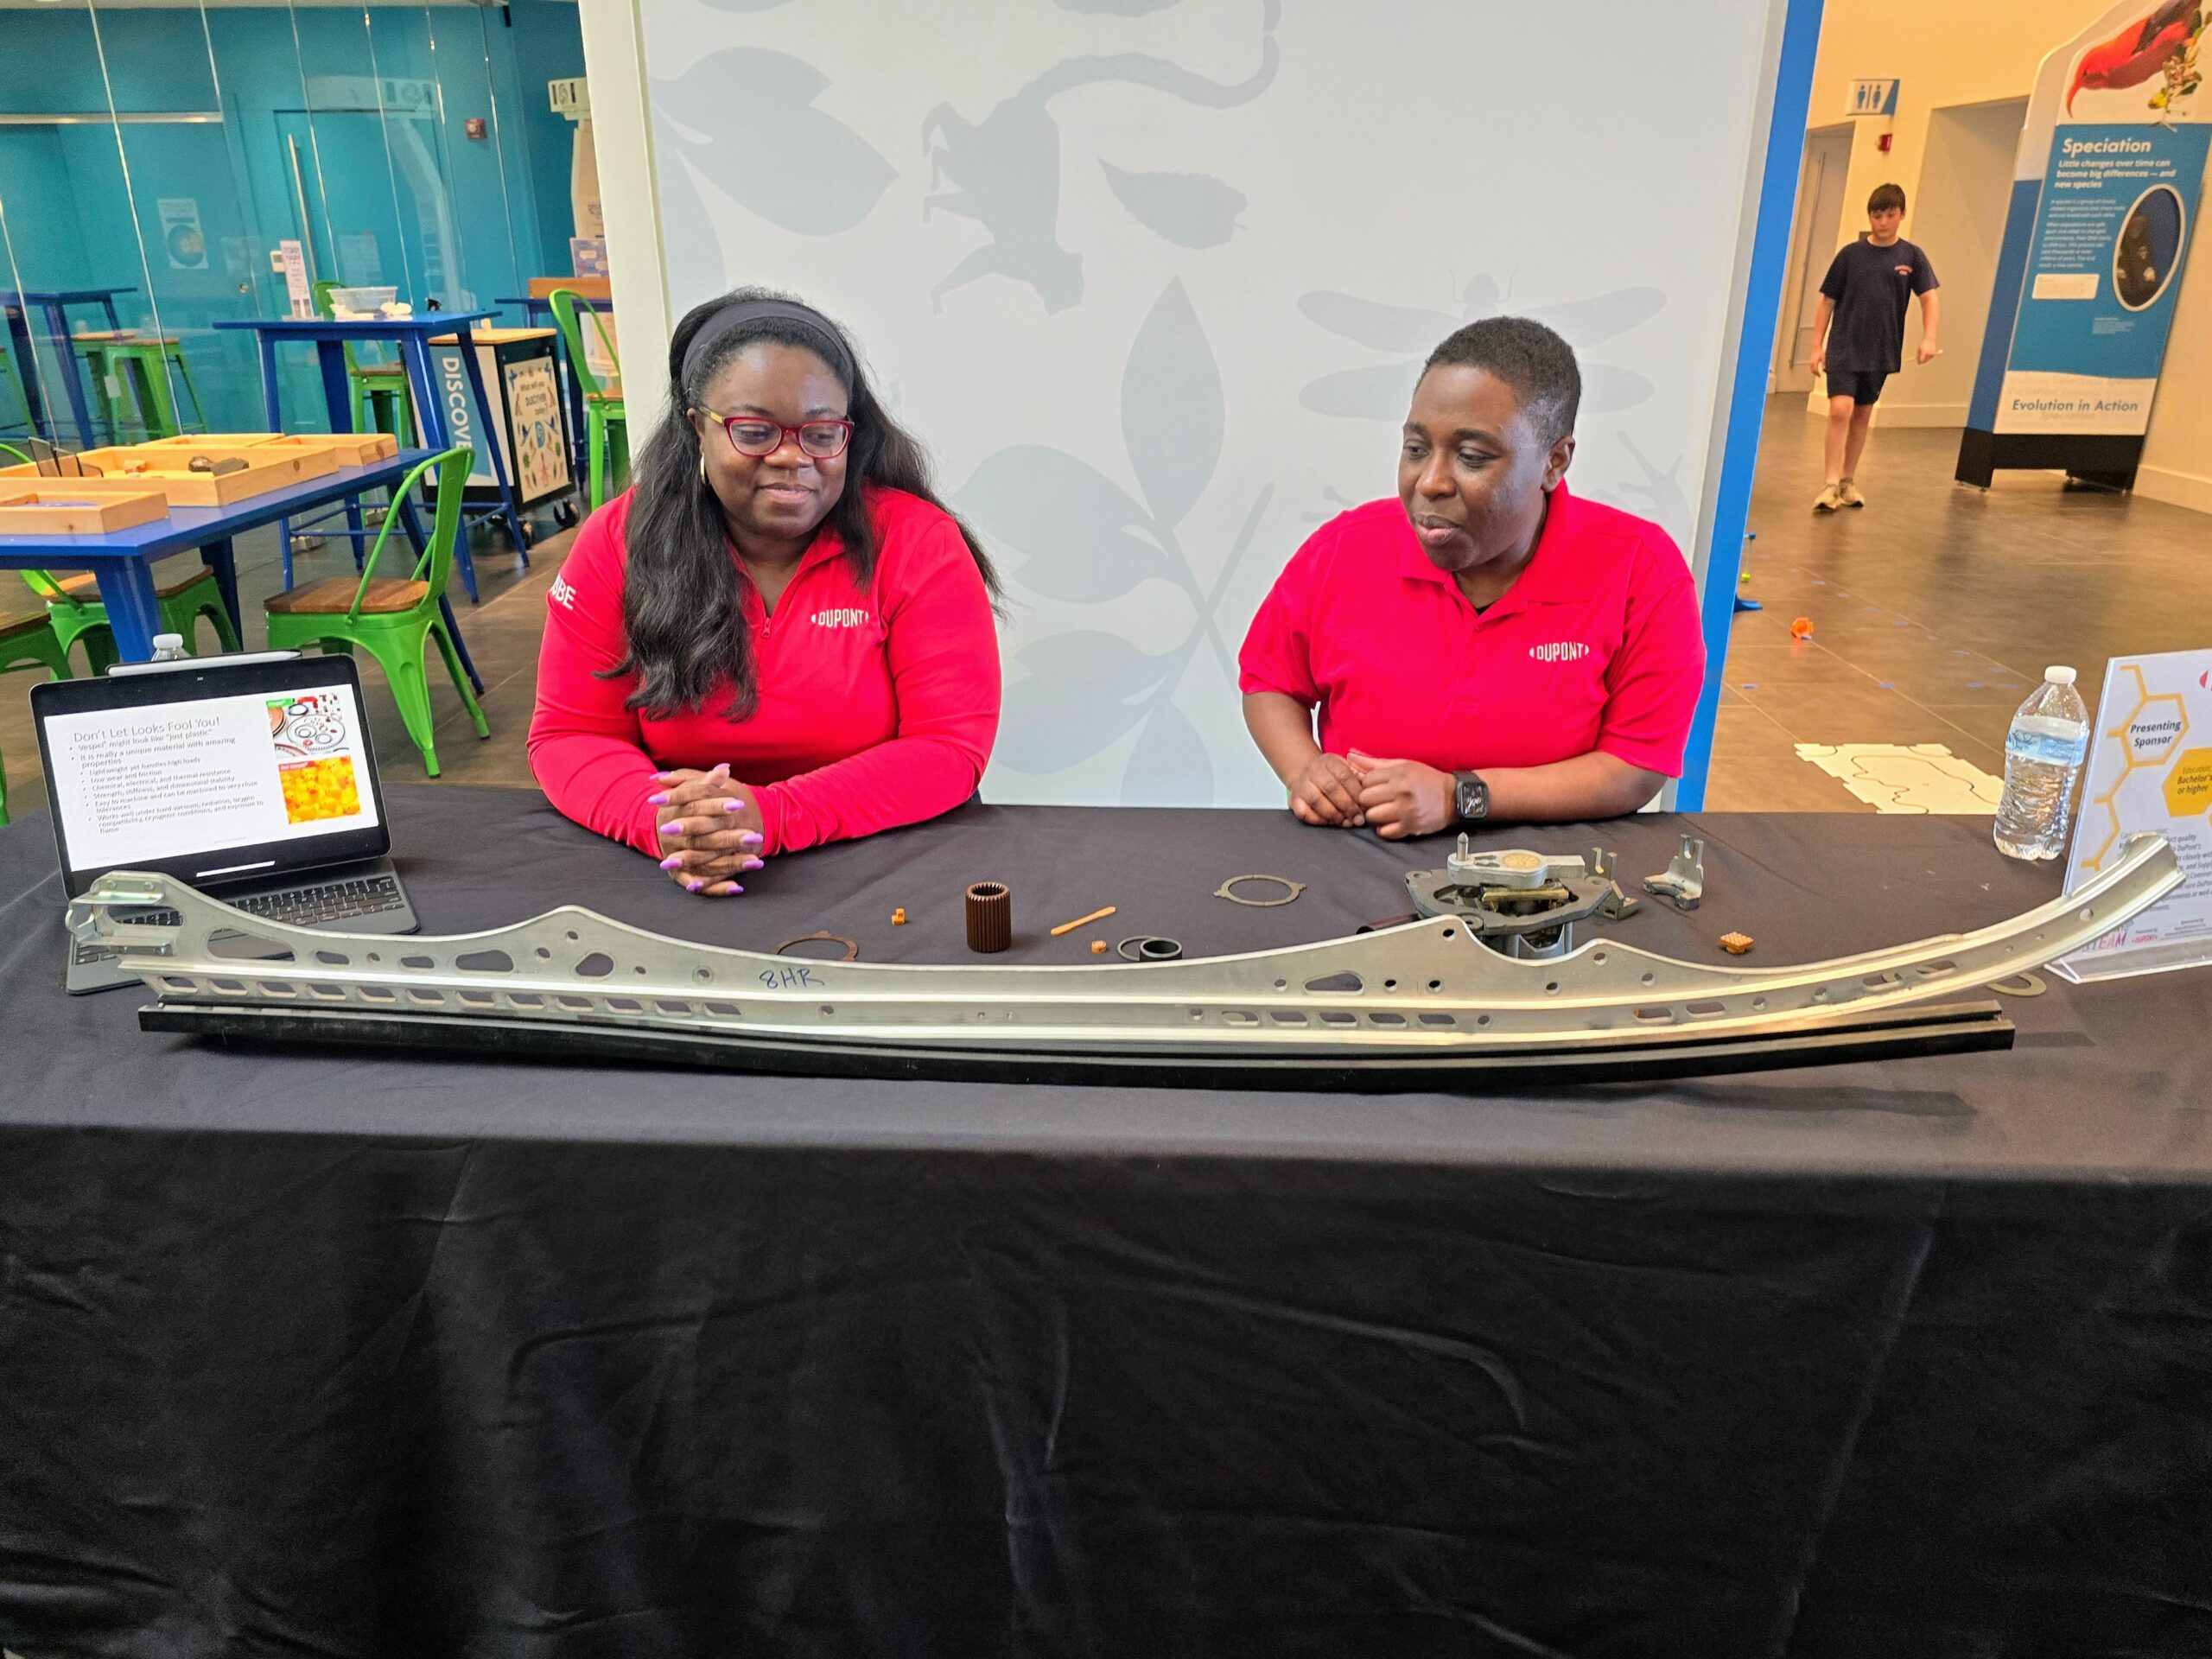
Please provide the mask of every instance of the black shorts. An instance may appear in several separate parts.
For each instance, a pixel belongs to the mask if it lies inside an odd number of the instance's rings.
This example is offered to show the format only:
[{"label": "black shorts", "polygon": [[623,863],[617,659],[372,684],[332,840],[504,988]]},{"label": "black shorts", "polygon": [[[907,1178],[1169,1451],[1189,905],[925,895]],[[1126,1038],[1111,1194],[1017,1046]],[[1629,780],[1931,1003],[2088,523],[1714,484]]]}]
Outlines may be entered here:
[{"label": "black shorts", "polygon": [[1849,396],[1856,405],[1869,406],[1877,403],[1888,375],[1886,372],[1857,371],[1834,368],[1827,372],[1827,395],[1831,397]]}]

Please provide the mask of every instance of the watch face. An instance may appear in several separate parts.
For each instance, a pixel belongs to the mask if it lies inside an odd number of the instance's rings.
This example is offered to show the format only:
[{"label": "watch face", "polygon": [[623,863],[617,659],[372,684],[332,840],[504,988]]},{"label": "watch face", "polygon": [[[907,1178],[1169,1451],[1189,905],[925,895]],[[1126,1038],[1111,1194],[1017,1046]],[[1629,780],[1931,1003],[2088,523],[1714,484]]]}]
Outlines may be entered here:
[{"label": "watch face", "polygon": [[1458,816],[1463,818],[1475,818],[1484,815],[1486,808],[1486,791],[1479,780],[1464,778],[1457,780],[1455,789],[1455,806]]}]

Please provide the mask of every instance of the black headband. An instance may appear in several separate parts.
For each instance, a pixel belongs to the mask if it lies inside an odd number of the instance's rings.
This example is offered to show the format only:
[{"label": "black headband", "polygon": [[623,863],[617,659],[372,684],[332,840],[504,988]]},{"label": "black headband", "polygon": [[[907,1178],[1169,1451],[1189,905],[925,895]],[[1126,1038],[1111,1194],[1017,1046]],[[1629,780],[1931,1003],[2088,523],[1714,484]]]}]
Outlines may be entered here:
[{"label": "black headband", "polygon": [[852,355],[836,327],[817,311],[797,302],[771,298],[736,300],[717,312],[701,327],[685,351],[681,367],[681,383],[687,388],[691,385],[694,372],[721,340],[740,327],[766,318],[792,322],[819,343],[823,358],[849,391],[857,382],[856,368]]}]

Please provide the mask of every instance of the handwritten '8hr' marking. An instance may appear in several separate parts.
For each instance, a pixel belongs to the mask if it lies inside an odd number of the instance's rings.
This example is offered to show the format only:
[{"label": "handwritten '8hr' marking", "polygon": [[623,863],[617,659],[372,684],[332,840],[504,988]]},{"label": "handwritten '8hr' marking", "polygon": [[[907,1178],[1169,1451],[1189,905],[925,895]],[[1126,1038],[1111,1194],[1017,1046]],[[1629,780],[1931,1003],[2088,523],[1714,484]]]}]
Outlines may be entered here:
[{"label": "handwritten '8hr' marking", "polygon": [[810,967],[795,964],[778,969],[763,969],[759,976],[765,987],[770,988],[826,988],[826,978],[817,975]]}]

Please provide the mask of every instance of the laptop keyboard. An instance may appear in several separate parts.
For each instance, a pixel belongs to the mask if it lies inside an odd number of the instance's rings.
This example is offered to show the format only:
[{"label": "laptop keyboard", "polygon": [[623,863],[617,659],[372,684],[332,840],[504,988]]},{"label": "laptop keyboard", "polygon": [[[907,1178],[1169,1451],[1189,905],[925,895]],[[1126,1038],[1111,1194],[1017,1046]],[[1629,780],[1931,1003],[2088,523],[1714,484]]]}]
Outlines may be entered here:
[{"label": "laptop keyboard", "polygon": [[394,875],[378,875],[308,887],[251,894],[232,900],[234,907],[270,920],[296,925],[311,925],[323,922],[404,909],[406,904]]},{"label": "laptop keyboard", "polygon": [[[236,908],[266,919],[295,925],[305,925],[405,909],[407,902],[400,890],[397,877],[388,874],[307,887],[251,893],[225,900]],[[181,920],[178,912],[164,907],[145,907],[116,912],[117,920],[155,925],[175,925]],[[86,965],[119,957],[122,947],[73,942],[73,961]]]}]

